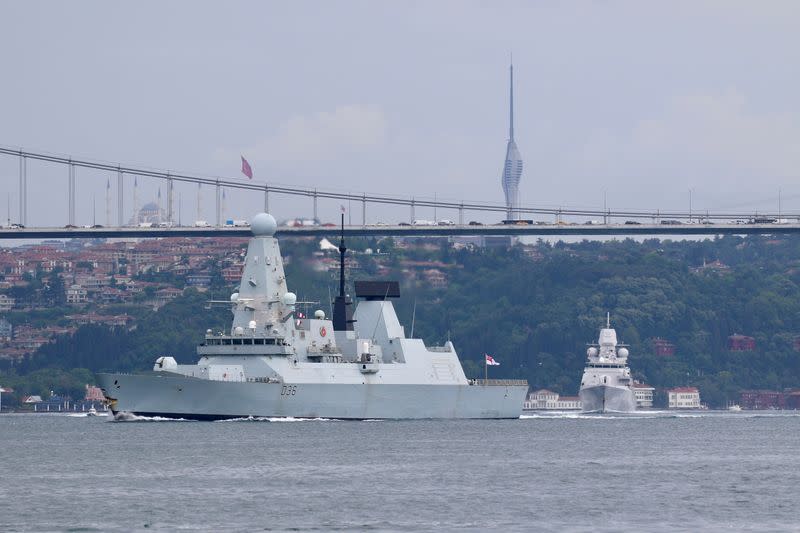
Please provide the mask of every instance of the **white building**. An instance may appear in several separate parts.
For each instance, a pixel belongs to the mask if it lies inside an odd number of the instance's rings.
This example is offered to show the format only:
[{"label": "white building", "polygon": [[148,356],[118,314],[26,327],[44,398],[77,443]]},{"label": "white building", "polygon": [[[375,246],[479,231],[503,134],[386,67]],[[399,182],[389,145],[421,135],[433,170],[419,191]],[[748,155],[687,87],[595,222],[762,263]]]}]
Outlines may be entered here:
[{"label": "white building", "polygon": [[635,382],[633,386],[637,409],[648,409],[653,407],[654,388],[646,384]]},{"label": "white building", "polygon": [[701,407],[699,390],[694,387],[681,387],[669,390],[668,391],[668,407],[671,409],[698,409]]},{"label": "white building", "polygon": [[524,410],[581,410],[581,403],[579,397],[565,397],[561,398],[559,394],[545,389],[540,389],[529,394],[523,405]]},{"label": "white building", "polygon": [[15,304],[15,298],[9,296],[5,294],[0,294],[0,312],[4,312],[12,310]]},{"label": "white building", "polygon": [[68,304],[79,304],[88,302],[88,293],[86,289],[80,285],[74,284],[66,289],[66,300]]}]

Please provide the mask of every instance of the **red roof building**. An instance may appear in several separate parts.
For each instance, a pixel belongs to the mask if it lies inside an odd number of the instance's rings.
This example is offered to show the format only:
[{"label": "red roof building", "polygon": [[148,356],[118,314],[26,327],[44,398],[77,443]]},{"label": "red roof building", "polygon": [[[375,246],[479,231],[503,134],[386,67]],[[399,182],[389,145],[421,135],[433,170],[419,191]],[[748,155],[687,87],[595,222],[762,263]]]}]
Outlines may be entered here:
[{"label": "red roof building", "polygon": [[657,337],[652,340],[654,350],[656,355],[664,357],[670,357],[675,355],[675,345],[665,339],[659,338]]},{"label": "red roof building", "polygon": [[778,391],[762,390],[749,390],[740,392],[740,401],[739,405],[744,409],[758,410],[769,409],[784,409],[786,401],[784,393]]},{"label": "red roof building", "polygon": [[728,347],[729,351],[755,351],[756,347],[755,338],[747,336],[734,333],[734,334],[728,337]]}]

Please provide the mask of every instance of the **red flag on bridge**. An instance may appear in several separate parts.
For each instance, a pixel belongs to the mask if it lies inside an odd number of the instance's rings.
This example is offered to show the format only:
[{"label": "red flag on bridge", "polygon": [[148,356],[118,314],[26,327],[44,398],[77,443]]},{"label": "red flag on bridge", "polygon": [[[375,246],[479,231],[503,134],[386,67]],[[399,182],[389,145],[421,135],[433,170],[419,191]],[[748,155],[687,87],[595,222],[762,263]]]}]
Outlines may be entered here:
[{"label": "red flag on bridge", "polygon": [[250,179],[254,178],[253,177],[253,174],[252,169],[248,161],[242,156],[241,155],[241,159],[242,165],[241,172],[245,175]]}]

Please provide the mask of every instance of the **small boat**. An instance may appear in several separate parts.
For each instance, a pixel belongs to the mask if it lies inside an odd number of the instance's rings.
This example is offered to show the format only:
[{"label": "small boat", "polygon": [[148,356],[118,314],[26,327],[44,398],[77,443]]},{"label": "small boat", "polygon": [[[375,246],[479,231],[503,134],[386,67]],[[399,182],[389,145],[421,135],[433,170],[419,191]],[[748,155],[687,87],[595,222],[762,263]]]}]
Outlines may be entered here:
[{"label": "small boat", "polygon": [[742,408],[737,404],[732,404],[728,406],[728,410],[733,412],[737,412],[742,411]]},{"label": "small boat", "polygon": [[87,415],[89,417],[100,416],[100,414],[99,414],[94,406],[93,406],[88,410]]}]

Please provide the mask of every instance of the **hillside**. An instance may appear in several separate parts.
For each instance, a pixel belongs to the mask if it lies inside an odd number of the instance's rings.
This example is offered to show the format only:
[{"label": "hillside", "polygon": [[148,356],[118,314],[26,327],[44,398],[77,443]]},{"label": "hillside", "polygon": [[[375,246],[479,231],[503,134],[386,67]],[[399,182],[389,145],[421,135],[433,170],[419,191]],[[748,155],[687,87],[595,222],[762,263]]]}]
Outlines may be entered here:
[{"label": "hillside", "polygon": [[[698,385],[704,402],[717,407],[736,399],[740,390],[757,388],[776,389],[800,387],[800,353],[794,349],[800,330],[800,238],[730,237],[700,242],[626,241],[517,245],[509,249],[454,248],[444,240],[409,243],[354,241],[350,267],[354,277],[401,278],[403,297],[395,304],[409,334],[415,302],[414,335],[436,343],[452,339],[470,376],[481,376],[483,352],[492,354],[502,365],[491,370],[495,376],[527,378],[534,388],[547,387],[563,394],[576,394],[585,357],[585,344],[595,339],[608,311],[622,341],[631,345],[630,364],[635,377],[658,388],[687,385]],[[210,295],[190,290],[182,297],[139,319],[136,330],[112,330],[99,326],[86,326],[52,344],[42,346],[35,355],[1,373],[3,384],[36,393],[53,386],[74,390],[87,373],[73,369],[106,370],[148,369],[157,355],[170,354],[185,362],[194,360],[193,347],[208,327],[222,328],[231,316],[225,307],[205,308]],[[335,281],[325,266],[334,258],[313,253],[314,241],[282,242],[290,287],[302,298],[316,299],[327,312],[329,291],[335,292]],[[755,338],[754,351],[730,351],[727,338],[736,332]],[[674,345],[674,356],[656,356],[653,339],[660,338]],[[234,287],[218,286],[214,297],[225,297]],[[64,385],[65,375],[75,374],[72,385]],[[382,253],[362,253],[368,247]]]}]

